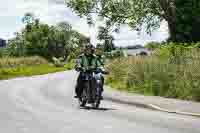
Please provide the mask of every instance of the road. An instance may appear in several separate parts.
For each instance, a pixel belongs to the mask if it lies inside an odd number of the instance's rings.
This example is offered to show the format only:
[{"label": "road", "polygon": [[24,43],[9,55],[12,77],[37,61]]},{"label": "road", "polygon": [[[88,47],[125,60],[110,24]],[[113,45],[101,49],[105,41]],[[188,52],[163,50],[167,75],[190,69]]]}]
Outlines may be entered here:
[{"label": "road", "polygon": [[0,132],[3,133],[112,133],[146,133],[150,132],[155,133],[200,133],[200,118],[195,117],[172,114],[135,107],[134,106],[124,105],[107,101],[102,101],[102,108],[98,110],[86,109],[80,109],[77,105],[77,101],[73,97],[73,90],[77,74],[73,70],[68,72],[60,72],[58,73],[40,76],[36,76],[29,78],[20,78],[9,80],[0,81]]}]

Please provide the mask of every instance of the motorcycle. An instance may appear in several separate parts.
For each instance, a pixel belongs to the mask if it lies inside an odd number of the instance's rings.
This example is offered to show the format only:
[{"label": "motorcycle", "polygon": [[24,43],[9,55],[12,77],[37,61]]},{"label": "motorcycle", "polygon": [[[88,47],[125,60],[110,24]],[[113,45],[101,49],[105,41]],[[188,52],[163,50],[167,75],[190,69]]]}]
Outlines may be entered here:
[{"label": "motorcycle", "polygon": [[103,87],[102,78],[103,74],[108,74],[108,72],[107,72],[102,69],[95,69],[97,70],[82,71],[81,69],[81,71],[83,75],[83,81],[84,81],[82,93],[80,98],[78,99],[80,107],[85,107],[87,103],[88,104],[91,104],[93,108],[99,108],[102,99],[102,95]]}]

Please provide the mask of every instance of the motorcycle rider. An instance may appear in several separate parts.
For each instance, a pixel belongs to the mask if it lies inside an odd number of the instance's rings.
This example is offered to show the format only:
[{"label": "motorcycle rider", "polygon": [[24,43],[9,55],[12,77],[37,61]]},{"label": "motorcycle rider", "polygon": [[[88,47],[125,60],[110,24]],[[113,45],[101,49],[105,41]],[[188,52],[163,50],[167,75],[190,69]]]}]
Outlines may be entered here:
[{"label": "motorcycle rider", "polygon": [[99,68],[100,66],[98,62],[97,64],[97,58],[95,54],[94,53],[95,50],[93,45],[89,43],[89,44],[86,45],[84,49],[84,53],[79,56],[76,62],[75,68],[77,71],[81,70],[77,80],[77,83],[75,87],[75,91],[76,95],[75,98],[80,98],[83,90],[83,85],[84,81],[83,79],[84,75],[84,71],[95,70]]}]

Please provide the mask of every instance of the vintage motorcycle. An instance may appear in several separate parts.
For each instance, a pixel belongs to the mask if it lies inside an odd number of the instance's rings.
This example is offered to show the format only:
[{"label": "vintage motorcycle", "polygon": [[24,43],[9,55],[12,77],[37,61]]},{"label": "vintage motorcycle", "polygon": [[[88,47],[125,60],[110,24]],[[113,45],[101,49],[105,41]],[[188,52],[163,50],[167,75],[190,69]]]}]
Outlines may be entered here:
[{"label": "vintage motorcycle", "polygon": [[102,77],[103,79],[103,74],[107,74],[109,73],[102,69],[98,69],[94,70],[90,70],[88,71],[78,70],[81,71],[83,75],[82,77],[84,82],[83,87],[82,93],[80,98],[78,99],[80,107],[85,107],[87,103],[88,104],[91,104],[93,108],[99,108],[102,99],[103,85],[102,81],[103,83]]}]

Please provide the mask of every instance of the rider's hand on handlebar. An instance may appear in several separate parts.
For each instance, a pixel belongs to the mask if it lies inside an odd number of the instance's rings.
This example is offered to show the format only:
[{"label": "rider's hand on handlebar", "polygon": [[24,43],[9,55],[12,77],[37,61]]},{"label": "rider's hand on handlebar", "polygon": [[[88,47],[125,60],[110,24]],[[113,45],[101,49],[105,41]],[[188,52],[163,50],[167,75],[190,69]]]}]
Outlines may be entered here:
[{"label": "rider's hand on handlebar", "polygon": [[78,71],[84,71],[82,67],[76,67],[75,70]]}]

